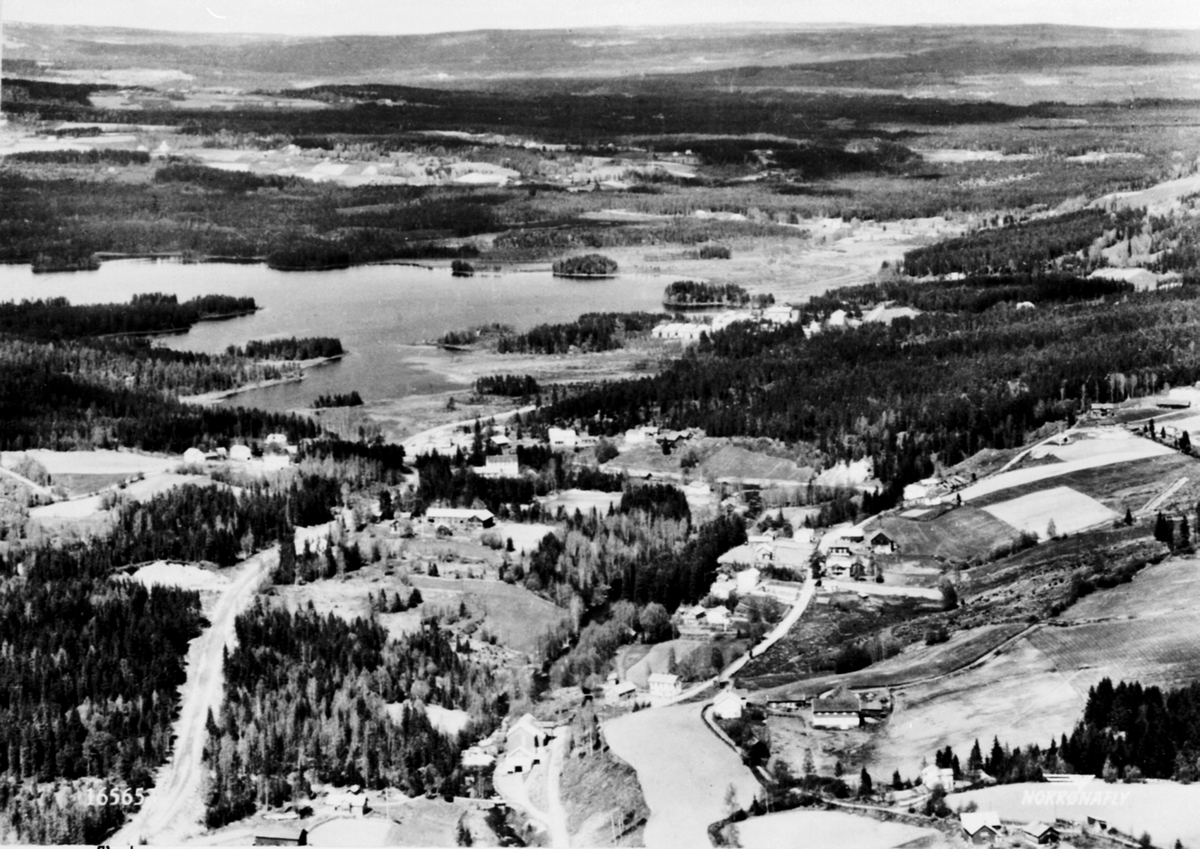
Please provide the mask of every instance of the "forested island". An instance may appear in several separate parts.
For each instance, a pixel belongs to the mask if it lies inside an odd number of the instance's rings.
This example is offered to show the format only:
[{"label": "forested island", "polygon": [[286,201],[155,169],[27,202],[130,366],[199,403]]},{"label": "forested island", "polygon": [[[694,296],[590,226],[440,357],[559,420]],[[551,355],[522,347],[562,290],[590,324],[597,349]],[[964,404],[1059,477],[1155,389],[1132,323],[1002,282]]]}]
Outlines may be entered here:
[{"label": "forested island", "polygon": [[243,346],[229,346],[226,353],[231,356],[244,357],[256,360],[266,360],[297,361],[335,358],[343,355],[345,351],[340,340],[332,337],[308,337],[302,338],[290,337],[285,339],[251,340]]},{"label": "forested island", "polygon": [[598,254],[579,255],[554,261],[552,265],[553,275],[563,277],[579,277],[584,278],[607,277],[615,275],[618,269],[617,263],[608,257]]}]

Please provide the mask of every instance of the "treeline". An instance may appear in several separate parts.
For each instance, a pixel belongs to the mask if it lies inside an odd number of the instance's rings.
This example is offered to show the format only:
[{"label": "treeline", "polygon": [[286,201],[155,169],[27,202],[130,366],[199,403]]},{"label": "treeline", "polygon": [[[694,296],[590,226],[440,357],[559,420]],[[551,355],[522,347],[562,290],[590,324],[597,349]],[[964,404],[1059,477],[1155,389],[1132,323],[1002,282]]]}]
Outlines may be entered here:
[{"label": "treeline", "polygon": [[90,376],[77,376],[56,370],[56,359],[43,360],[29,359],[10,363],[0,370],[0,450],[20,451],[29,449],[72,450],[121,447],[178,454],[193,446],[227,445],[231,439],[263,439],[268,433],[284,432],[292,443],[319,436],[320,426],[309,418],[241,408],[186,405],[150,386],[132,386],[122,378],[94,383]]},{"label": "treeline", "polygon": [[806,337],[798,324],[766,332],[740,323],[715,334],[657,376],[602,384],[574,394],[532,416],[544,423],[596,420],[591,430],[608,436],[650,422],[674,429],[698,426],[711,436],[761,436],[814,445],[829,462],[873,457],[876,476],[887,483],[891,499],[899,494],[897,487],[932,473],[934,455],[951,465],[983,448],[1010,448],[1023,444],[1028,433],[1050,421],[1071,420],[1085,403],[1123,400],[1131,394],[1151,394],[1166,384],[1189,385],[1200,378],[1200,357],[1189,346],[1200,325],[1200,290],[1184,287],[1162,292],[1138,293],[1079,303],[1049,303],[1035,310],[990,309],[980,313],[926,314],[885,325],[873,323]]},{"label": "treeline", "polygon": [[341,480],[307,473],[300,475],[286,488],[271,488],[259,485],[244,489],[239,497],[229,487],[185,485],[155,496],[151,500],[126,504],[116,517],[110,543],[118,560],[125,563],[137,563],[163,559],[189,561],[208,561],[221,566],[230,566],[286,535],[294,526],[311,526],[330,521],[334,507],[341,503]]},{"label": "treeline", "polygon": [[233,192],[248,192],[266,188],[279,189],[291,188],[301,181],[301,177],[257,174],[246,171],[237,171],[221,169],[195,163],[181,162],[172,162],[158,169],[155,173],[154,180],[158,183],[167,183],[180,182],[194,184],[210,190]]},{"label": "treeline", "polygon": [[618,266],[614,260],[599,254],[589,254],[585,255],[569,257],[554,261],[552,266],[554,276],[580,277],[611,276],[617,272]]},{"label": "treeline", "polygon": [[331,337],[307,337],[301,338],[291,337],[286,339],[250,340],[244,347],[230,346],[226,349],[229,355],[259,360],[285,360],[292,361],[336,357],[345,353],[340,339]]},{"label": "treeline", "polygon": [[1107,676],[1089,690],[1083,714],[1070,735],[1064,735],[1044,749],[1035,744],[1025,748],[1005,746],[995,738],[986,757],[976,740],[964,765],[948,746],[937,754],[935,764],[953,769],[956,777],[977,778],[980,769],[1002,784],[1042,780],[1044,773],[1074,773],[1099,777],[1109,782],[1165,778],[1190,784],[1200,776],[1200,683],[1167,690],[1134,682],[1114,684]]},{"label": "treeline", "polygon": [[720,284],[689,280],[674,281],[665,288],[663,302],[667,307],[709,306],[713,305],[728,306],[744,306],[750,302],[750,294],[742,287],[732,283]]},{"label": "treeline", "polygon": [[502,519],[534,522],[552,517],[544,515],[536,499],[567,488],[589,489],[610,492],[621,492],[628,482],[624,476],[602,472],[591,467],[570,465],[544,447],[528,449],[519,446],[516,454],[519,466],[534,470],[534,476],[510,477],[483,477],[473,472],[486,461],[481,439],[473,451],[446,457],[434,453],[417,456],[412,465],[420,474],[415,510],[419,516],[430,504],[465,508],[480,503]]},{"label": "treeline", "polygon": [[314,408],[318,409],[361,406],[364,402],[359,393],[355,390],[348,393],[326,394],[319,395],[314,402]]},{"label": "treeline", "polygon": [[134,295],[129,304],[72,305],[65,297],[0,303],[0,332],[31,340],[56,341],[111,335],[157,333],[187,329],[199,321],[213,316],[254,311],[257,307],[253,298],[215,295],[201,296],[179,304],[176,295],[154,294]]},{"label": "treeline", "polygon": [[588,313],[580,316],[575,322],[539,325],[524,333],[500,336],[497,341],[497,352],[504,353],[563,354],[574,348],[586,353],[613,350],[623,347],[626,334],[647,332],[666,317],[662,314],[636,312],[632,313]]},{"label": "treeline", "polygon": [[[66,374],[81,381],[111,390],[130,388],[136,390],[152,390],[158,393],[188,395],[227,390],[256,381],[279,379],[292,371],[278,364],[254,362],[241,358],[170,349],[152,344],[150,340],[142,337],[119,337],[115,338],[45,343],[6,339],[0,342],[0,368],[26,369],[32,367],[51,373]],[[13,411],[16,415],[24,406],[24,402]]]},{"label": "treeline", "polygon": [[[236,620],[237,646],[225,660],[226,696],[218,718],[209,717],[205,757],[214,775],[206,805],[206,824],[213,828],[247,815],[260,806],[275,805],[311,796],[311,783],[356,784],[375,790],[393,786],[414,797],[430,791],[447,797],[466,794],[467,784],[459,753],[469,739],[489,732],[507,712],[508,699],[484,666],[467,663],[456,650],[456,645],[432,623],[398,641],[388,641],[385,628],[359,618],[351,623],[333,615],[322,617],[311,609],[291,613],[259,604]],[[427,704],[467,710],[474,722],[458,741],[436,731],[422,708]],[[388,704],[402,704],[398,718],[389,717]]]},{"label": "treeline", "polygon": [[1167,690],[1134,682],[1114,684],[1108,677],[1089,690],[1083,716],[1063,747],[1063,757],[1081,773],[1099,776],[1109,780],[1145,778],[1161,778],[1187,782],[1195,781],[1200,773],[1200,683]]},{"label": "treeline", "polygon": [[539,385],[533,377],[527,374],[522,376],[505,374],[485,376],[478,378],[475,383],[475,393],[482,395],[498,395],[512,397],[531,397],[539,395],[541,390]]},{"label": "treeline", "polygon": [[981,313],[1000,304],[1031,303],[1035,305],[1097,299],[1136,291],[1132,283],[1102,278],[1085,278],[1066,273],[1050,272],[983,275],[972,275],[963,280],[939,280],[913,281],[902,278],[890,278],[858,286],[836,289],[812,298],[802,308],[802,322],[824,319],[837,309],[845,309],[849,314],[860,316],[864,306],[891,301],[896,306],[909,306],[922,311]]},{"label": "treeline", "polygon": [[390,260],[433,258],[448,259],[477,257],[480,251],[472,245],[448,246],[426,240],[417,241],[402,232],[380,229],[358,229],[326,238],[311,236],[290,236],[282,239],[267,252],[266,264],[275,270],[296,271],[347,268],[352,265]]},{"label": "treeline", "polygon": [[972,274],[1036,273],[1048,269],[1059,257],[1087,249],[1109,229],[1118,230],[1117,237],[1121,238],[1134,228],[1140,230],[1145,211],[1124,209],[1113,213],[1098,209],[1084,209],[1056,216],[1029,220],[996,228],[988,228],[905,252],[902,266],[905,273],[912,276],[943,275],[955,273]]},{"label": "treeline", "polygon": [[89,150],[70,150],[24,151],[8,154],[6,160],[35,164],[104,165],[126,166],[150,164],[150,154],[145,151],[136,151],[98,148]]}]

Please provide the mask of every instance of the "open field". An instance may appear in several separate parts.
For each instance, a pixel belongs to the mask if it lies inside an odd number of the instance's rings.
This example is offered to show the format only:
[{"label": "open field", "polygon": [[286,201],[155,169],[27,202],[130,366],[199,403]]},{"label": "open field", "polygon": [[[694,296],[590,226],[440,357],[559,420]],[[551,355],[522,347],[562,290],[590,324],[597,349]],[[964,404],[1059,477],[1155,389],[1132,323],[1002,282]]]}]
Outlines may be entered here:
[{"label": "open field", "polygon": [[1067,487],[1090,497],[1122,515],[1128,508],[1135,512],[1181,476],[1194,476],[1198,468],[1195,459],[1173,451],[1156,456],[1119,464],[1098,466],[1068,472],[1049,479],[1045,478],[1003,489],[972,499],[971,506],[981,508],[1056,486]]},{"label": "open field", "polygon": [[935,750],[950,745],[963,759],[975,739],[986,741],[994,736],[1011,745],[1048,744],[1051,738],[1071,731],[1082,712],[1087,690],[1103,676],[1097,672],[1062,669],[1056,661],[1022,638],[982,665],[961,674],[893,691],[895,711],[878,731],[868,756],[872,774],[889,775],[897,768],[903,777],[915,777],[923,759],[932,760]]},{"label": "open field", "polygon": [[798,835],[803,835],[804,845],[815,846],[844,846],[859,849],[891,849],[921,840],[920,845],[929,849],[952,845],[938,830],[882,821],[836,811],[814,810],[793,810],[746,819],[737,825],[738,845],[747,849],[776,849],[794,844]]},{"label": "open field", "polygon": [[[308,845],[316,847],[376,847],[426,845],[438,845],[432,838],[427,842],[416,843],[406,840],[407,830],[391,820],[381,816],[370,816],[363,818],[339,817],[328,820],[314,827],[308,835]],[[428,837],[444,839],[446,835],[442,829],[433,829],[428,833]]]},{"label": "open field", "polygon": [[636,770],[650,814],[645,833],[645,846],[666,849],[709,845],[706,827],[726,815],[725,798],[728,787],[733,786],[738,806],[748,807],[759,791],[758,782],[736,754],[708,730],[699,715],[703,704],[687,704],[630,713],[604,725],[604,734],[614,753]]},{"label": "open field", "polygon": [[628,446],[617,457],[607,463],[604,468],[611,471],[621,470],[633,475],[652,473],[656,476],[671,476],[682,481],[684,473],[680,464],[682,458],[694,452],[700,462],[687,474],[692,478],[708,480],[750,481],[765,484],[772,483],[802,485],[815,475],[814,470],[789,459],[747,449],[724,439],[700,438],[681,443],[671,454],[665,456],[657,443]]},{"label": "open field", "polygon": [[1060,486],[986,506],[983,510],[1001,521],[1024,532],[1035,533],[1042,537],[1049,536],[1049,523],[1054,523],[1056,534],[1072,534],[1089,527],[1121,518],[1117,513],[1095,500],[1066,486]]},{"label": "open field", "polygon": [[[1150,833],[1154,846],[1174,846],[1177,840],[1185,846],[1200,845],[1200,784],[1186,785],[1164,781],[1151,781],[1135,784],[1108,784],[1096,779],[1077,788],[1072,785],[1058,787],[1063,793],[1047,792],[1053,785],[1042,783],[1012,784],[949,795],[946,802],[954,809],[974,801],[982,811],[995,810],[1004,821],[1023,823],[1035,821],[1051,822],[1058,817],[1082,823],[1090,816],[1105,820],[1109,825],[1136,839],[1144,832]],[[1098,803],[1093,803],[1098,793]]]},{"label": "open field", "polygon": [[867,523],[863,530],[869,535],[880,528],[896,542],[900,555],[917,554],[954,560],[965,561],[1010,543],[1017,535],[1016,529],[988,512],[966,505],[939,513],[927,514],[917,517],[887,516]]},{"label": "open field", "polygon": [[610,507],[619,504],[622,496],[622,492],[606,492],[591,490],[567,489],[558,492],[539,500],[543,507],[555,513],[561,507],[569,514],[573,514],[577,510],[586,515],[594,508],[600,515],[606,515]]},{"label": "open field", "polygon": [[[959,491],[964,501],[972,501],[1011,488],[1055,478],[1071,473],[1093,468],[1137,462],[1160,456],[1177,453],[1172,448],[1122,431],[1113,431],[1125,435],[1111,440],[1096,440],[1081,444],[1087,448],[1076,449],[1076,453],[1082,453],[1086,455],[1061,462],[1022,468],[1015,468],[980,481]],[[1046,453],[1054,453],[1052,448]]]},{"label": "open field", "polygon": [[80,451],[53,451],[42,449],[33,449],[25,452],[2,452],[0,460],[6,467],[17,461],[19,454],[24,453],[44,467],[53,478],[59,475],[111,475],[132,476],[140,473],[147,474],[172,470],[182,463],[182,458],[143,454],[127,451],[90,450]]},{"label": "open field", "polygon": [[859,671],[840,676],[822,676],[768,689],[761,694],[768,698],[788,698],[821,693],[841,684],[857,689],[867,689],[899,686],[905,683],[948,674],[975,662],[1026,628],[1023,623],[1007,623],[954,632],[947,642],[931,646],[917,643],[907,647],[899,654]]},{"label": "open field", "polygon": [[[520,586],[493,580],[441,577],[411,574],[408,579],[412,587],[419,589],[423,600],[420,610],[379,615],[379,620],[395,637],[419,628],[421,617],[439,609],[452,613],[456,621],[448,626],[455,629],[464,628],[478,640],[486,633],[495,635],[501,645],[525,653],[534,652],[540,637],[550,628],[566,618],[567,612]],[[371,564],[341,580],[335,579],[321,580],[303,585],[275,586],[273,590],[290,610],[298,610],[312,603],[320,614],[332,613],[348,620],[372,615],[367,595],[385,590],[390,598],[397,593],[405,597],[409,592],[398,574],[386,575],[384,564]],[[467,617],[461,620],[457,614],[461,602],[467,609]]]},{"label": "open field", "polygon": [[1200,625],[1189,612],[1142,617],[1133,612],[1134,618],[1073,625],[1069,628],[1041,628],[1029,636],[1030,642],[1052,659],[1059,668],[1066,670],[1086,670],[1114,680],[1137,680],[1146,685],[1176,686],[1200,680],[1200,659],[1195,652],[1200,635]]},{"label": "open field", "polygon": [[1184,616],[1195,610],[1200,598],[1200,562],[1193,558],[1173,558],[1144,570],[1131,582],[1117,586],[1103,592],[1096,592],[1080,600],[1061,614],[1060,618],[1069,622],[1080,622],[1121,619],[1131,616],[1146,618],[1161,616]]}]

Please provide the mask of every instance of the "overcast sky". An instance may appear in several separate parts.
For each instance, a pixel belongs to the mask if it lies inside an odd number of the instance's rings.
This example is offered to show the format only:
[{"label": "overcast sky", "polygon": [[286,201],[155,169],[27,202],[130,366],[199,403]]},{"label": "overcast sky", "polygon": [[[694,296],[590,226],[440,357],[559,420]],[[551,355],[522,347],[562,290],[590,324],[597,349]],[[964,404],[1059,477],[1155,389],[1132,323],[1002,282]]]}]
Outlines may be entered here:
[{"label": "overcast sky", "polygon": [[499,28],[577,28],[602,26],[734,22],[825,23],[980,23],[984,24],[1051,23],[1112,27],[1200,28],[1200,0],[853,0],[564,0],[240,0],[2,0],[4,20],[59,24],[98,25],[209,32],[281,33],[306,35],[363,33],[400,34]]}]

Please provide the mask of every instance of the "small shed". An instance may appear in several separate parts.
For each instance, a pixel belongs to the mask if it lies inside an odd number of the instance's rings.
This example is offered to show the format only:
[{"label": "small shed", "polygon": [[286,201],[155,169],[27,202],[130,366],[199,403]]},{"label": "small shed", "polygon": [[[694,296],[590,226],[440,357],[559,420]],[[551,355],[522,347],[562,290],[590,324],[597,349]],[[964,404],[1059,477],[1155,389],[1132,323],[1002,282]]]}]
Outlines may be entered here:
[{"label": "small shed", "polygon": [[961,827],[965,838],[973,844],[988,844],[994,842],[996,838],[1003,834],[1003,829],[997,812],[993,811],[986,812],[963,812],[960,816]]},{"label": "small shed", "polygon": [[1051,825],[1039,822],[1035,822],[1021,827],[1021,831],[1026,837],[1030,841],[1038,845],[1048,845],[1057,843],[1060,839],[1060,835],[1057,829]]}]

